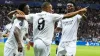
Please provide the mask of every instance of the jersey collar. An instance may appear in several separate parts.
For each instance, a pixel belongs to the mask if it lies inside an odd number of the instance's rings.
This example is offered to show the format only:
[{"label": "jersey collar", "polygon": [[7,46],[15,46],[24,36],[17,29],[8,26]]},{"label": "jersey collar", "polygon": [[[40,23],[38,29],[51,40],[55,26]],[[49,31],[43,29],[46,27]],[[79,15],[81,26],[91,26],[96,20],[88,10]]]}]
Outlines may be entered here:
[{"label": "jersey collar", "polygon": [[49,12],[43,11],[40,13],[47,13]]}]

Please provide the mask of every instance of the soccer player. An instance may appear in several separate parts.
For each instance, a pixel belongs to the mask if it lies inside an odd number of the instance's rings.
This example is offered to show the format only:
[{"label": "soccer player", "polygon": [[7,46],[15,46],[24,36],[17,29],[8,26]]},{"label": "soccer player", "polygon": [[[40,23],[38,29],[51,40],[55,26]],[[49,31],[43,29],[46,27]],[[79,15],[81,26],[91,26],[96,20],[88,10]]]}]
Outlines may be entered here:
[{"label": "soccer player", "polygon": [[[6,41],[4,49],[4,56],[15,56],[20,55],[21,56],[25,56],[25,52],[24,54],[25,51],[24,48],[24,44],[23,39],[25,36],[26,35],[27,37],[28,29],[28,22],[26,20],[22,19],[18,20],[20,19],[15,19],[11,29],[10,32],[10,34],[7,41]],[[29,11],[29,6],[25,3],[21,3],[23,4],[20,4],[18,9],[25,13],[27,15]],[[22,13],[22,15],[23,15],[23,14]],[[13,17],[14,17],[14,16],[13,15]],[[20,54],[19,55],[19,53],[20,53]]]},{"label": "soccer player", "polygon": [[[83,13],[80,13],[70,18],[63,19],[59,21],[57,28],[58,30],[62,29],[62,35],[61,40],[59,44],[58,49],[57,56],[63,56],[61,55],[70,56],[75,56],[76,52],[76,48],[77,34],[77,30],[79,26],[79,21],[80,23],[81,19],[85,12],[81,12]],[[75,10],[75,4],[72,2],[68,2],[67,5],[67,13],[74,12]]]},{"label": "soccer player", "polygon": [[84,8],[78,11],[69,13],[67,14],[62,15],[58,14],[54,14],[56,13],[52,14],[53,9],[52,11],[52,5],[48,2],[44,2],[41,7],[42,8],[42,12],[34,14],[24,15],[18,15],[17,13],[16,17],[18,18],[22,18],[20,17],[25,18],[28,20],[28,21],[33,23],[33,34],[34,46],[34,50],[35,56],[48,56],[50,51],[50,46],[52,42],[53,35],[54,31],[54,23],[57,21],[63,19],[61,18],[65,19],[63,18],[68,17],[74,16],[79,13],[87,10],[88,9]]},{"label": "soccer player", "polygon": [[61,36],[62,35],[61,31],[56,31],[55,34],[55,43],[57,46],[56,50],[56,54],[57,54],[58,46],[60,42]]},{"label": "soccer player", "polygon": [[10,32],[11,26],[12,28],[12,23],[8,23],[10,24],[7,24],[4,31],[3,32],[3,37],[8,37]]}]

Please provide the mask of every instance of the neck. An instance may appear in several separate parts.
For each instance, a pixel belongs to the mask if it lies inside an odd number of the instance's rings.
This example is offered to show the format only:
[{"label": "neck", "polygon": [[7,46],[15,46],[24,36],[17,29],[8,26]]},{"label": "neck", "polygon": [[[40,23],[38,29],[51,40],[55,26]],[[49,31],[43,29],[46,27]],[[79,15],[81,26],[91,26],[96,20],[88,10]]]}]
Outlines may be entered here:
[{"label": "neck", "polygon": [[46,8],[43,8],[42,11],[49,12]]},{"label": "neck", "polygon": [[46,10],[41,10],[47,12],[49,11]]}]

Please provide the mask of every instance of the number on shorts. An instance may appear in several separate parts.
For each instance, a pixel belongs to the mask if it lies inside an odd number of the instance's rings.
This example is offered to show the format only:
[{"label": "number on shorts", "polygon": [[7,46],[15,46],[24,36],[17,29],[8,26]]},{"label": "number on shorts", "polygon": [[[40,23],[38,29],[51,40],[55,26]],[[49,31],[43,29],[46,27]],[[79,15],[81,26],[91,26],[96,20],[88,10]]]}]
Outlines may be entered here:
[{"label": "number on shorts", "polygon": [[40,18],[38,21],[38,30],[42,30],[43,29],[45,25],[45,21],[44,18]]}]

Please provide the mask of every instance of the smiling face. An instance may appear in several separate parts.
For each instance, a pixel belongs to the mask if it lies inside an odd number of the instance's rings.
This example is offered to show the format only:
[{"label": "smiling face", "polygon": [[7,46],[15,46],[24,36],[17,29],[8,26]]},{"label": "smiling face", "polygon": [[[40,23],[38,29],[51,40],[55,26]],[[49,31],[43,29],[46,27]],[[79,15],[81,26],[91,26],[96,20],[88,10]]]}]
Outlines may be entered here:
[{"label": "smiling face", "polygon": [[28,4],[26,3],[21,3],[18,8],[19,10],[23,12],[27,15],[30,13],[30,9]]},{"label": "smiling face", "polygon": [[50,12],[48,13],[53,13],[52,5],[48,2],[44,2],[42,5],[42,7],[41,7],[43,11]]},{"label": "smiling face", "polygon": [[76,9],[75,8],[74,4],[70,3],[67,3],[67,7],[66,8],[68,12],[72,12]]}]

